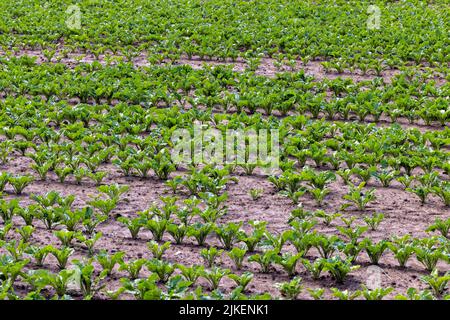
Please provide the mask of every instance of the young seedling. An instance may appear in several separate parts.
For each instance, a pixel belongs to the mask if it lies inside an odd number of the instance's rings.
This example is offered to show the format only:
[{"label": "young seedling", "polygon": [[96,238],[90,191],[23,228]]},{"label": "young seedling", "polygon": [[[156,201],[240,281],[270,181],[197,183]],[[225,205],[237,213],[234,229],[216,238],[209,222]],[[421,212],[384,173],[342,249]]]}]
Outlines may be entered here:
[{"label": "young seedling", "polygon": [[444,256],[441,248],[436,247],[432,246],[428,246],[419,244],[415,248],[415,252],[417,260],[425,267],[427,271],[432,272],[435,268],[439,260],[441,260]]},{"label": "young seedling", "polygon": [[415,252],[415,247],[413,243],[410,239],[411,237],[408,235],[404,235],[406,236],[394,238],[390,241],[389,246],[390,251],[394,254],[395,259],[398,261],[400,268],[404,268],[407,262],[410,258]]},{"label": "young seedling", "polygon": [[240,233],[239,237],[239,241],[240,241],[246,244],[248,252],[254,252],[257,246],[263,238],[266,233],[266,228],[267,222],[257,221],[253,221],[253,220],[248,222],[251,227],[253,228],[252,233],[248,234],[244,232]]},{"label": "young seedling", "polygon": [[188,229],[184,223],[179,224],[171,223],[167,226],[167,231],[173,238],[176,244],[182,244],[188,232]]},{"label": "young seedling", "polygon": [[235,282],[237,286],[242,288],[242,292],[245,292],[245,290],[248,285],[252,280],[254,276],[253,273],[247,271],[247,272],[242,273],[240,276],[235,274],[230,274],[227,276]]},{"label": "young seedling", "polygon": [[389,241],[385,240],[382,240],[377,243],[373,243],[371,239],[367,238],[363,240],[361,244],[365,250],[372,264],[377,265],[378,265],[380,259],[384,252],[388,249],[389,245]]},{"label": "young seedling", "polygon": [[309,193],[312,195],[316,202],[317,206],[321,207],[326,195],[330,193],[330,190],[325,188],[323,189],[316,188],[312,189],[308,189]]},{"label": "young seedling", "polygon": [[426,200],[431,191],[429,187],[421,186],[417,186],[413,188],[406,188],[405,190],[409,192],[414,193],[420,199],[421,205],[424,205],[426,202]]},{"label": "young seedling", "polygon": [[327,259],[338,249],[338,244],[340,243],[340,239],[337,236],[333,235],[329,237],[326,236],[322,234],[317,234],[312,240],[312,241],[311,245],[317,249],[318,250],[321,257]]},{"label": "young seedling", "polygon": [[204,270],[201,275],[201,276],[209,282],[211,290],[215,290],[219,288],[220,283],[223,278],[224,277],[230,274],[230,270],[228,269],[223,269],[216,266],[215,266],[209,270]]},{"label": "young seedling", "polygon": [[76,238],[82,234],[80,232],[68,231],[64,230],[60,230],[53,233],[61,242],[62,246],[67,247],[71,247],[72,245],[72,241]]},{"label": "young seedling", "polygon": [[325,292],[325,289],[321,288],[318,288],[314,289],[307,289],[311,297],[315,300],[322,300]]},{"label": "young seedling", "polygon": [[365,285],[361,285],[362,289],[361,292],[363,297],[367,300],[381,300],[393,291],[393,288],[377,288],[372,290],[368,289]]},{"label": "young seedling", "polygon": [[28,241],[32,235],[35,229],[34,227],[30,226],[24,226],[20,228],[15,229],[17,230],[15,231],[20,234],[21,237],[24,242],[28,242]]},{"label": "young seedling", "polygon": [[45,281],[53,288],[58,296],[61,297],[65,296],[67,292],[69,284],[71,280],[75,274],[75,270],[69,270],[65,269],[63,270],[62,270],[58,273],[53,273],[47,272],[44,276]]},{"label": "young seedling", "polygon": [[80,275],[77,278],[78,284],[81,289],[84,299],[88,300],[92,299],[94,295],[104,287],[104,285],[100,285],[101,280],[103,280],[105,276],[105,273],[102,273],[98,276],[95,275],[95,269],[92,263],[92,259],[85,261],[74,260],[73,263],[76,268],[76,272]]},{"label": "young seedling", "polygon": [[333,221],[337,218],[341,216],[341,214],[339,213],[329,213],[329,214],[322,210],[317,210],[312,214],[316,217],[322,219],[324,225],[326,226],[330,226],[332,222]]},{"label": "young seedling", "polygon": [[153,240],[149,242],[148,241],[147,246],[152,253],[153,257],[156,259],[161,260],[165,252],[170,248],[171,244],[170,242],[165,242],[164,244],[160,245],[155,241],[154,242]]},{"label": "young seedling", "polygon": [[361,291],[358,290],[353,292],[346,290],[344,290],[342,291],[336,288],[331,288],[332,294],[335,297],[340,300],[354,300],[359,297],[361,296]]},{"label": "young seedling", "polygon": [[278,251],[273,249],[272,249],[264,251],[262,254],[256,254],[249,257],[248,260],[250,262],[255,262],[259,264],[263,273],[269,273],[272,266],[276,261],[276,257],[278,256]]},{"label": "young seedling", "polygon": [[60,249],[53,247],[49,247],[50,254],[51,254],[56,258],[58,266],[60,270],[65,269],[69,259],[72,254],[74,253],[74,249],[68,247],[64,247]]},{"label": "young seedling", "polygon": [[375,192],[374,188],[370,189],[363,193],[363,189],[365,185],[365,182],[363,182],[357,186],[350,185],[350,189],[349,193],[343,196],[343,199],[350,201],[350,203],[345,204],[341,207],[344,209],[352,205],[352,204],[356,206],[360,211],[364,211],[369,203],[376,199]]},{"label": "young seedling", "polygon": [[88,202],[89,205],[97,209],[103,214],[107,216],[108,216],[111,211],[115,209],[117,205],[117,201],[116,200],[106,199],[101,199],[100,197],[96,197],[96,198]]},{"label": "young seedling", "polygon": [[13,188],[15,193],[18,195],[22,194],[23,190],[30,184],[34,181],[34,178],[31,176],[10,176],[9,178],[9,182]]},{"label": "young seedling", "polygon": [[27,248],[25,252],[33,257],[35,262],[36,266],[41,267],[44,265],[44,262],[46,258],[51,252],[52,247],[50,246],[43,246],[45,247],[32,246],[32,245]]},{"label": "young seedling", "polygon": [[324,270],[328,271],[337,283],[343,283],[347,275],[352,271],[356,270],[360,267],[358,266],[352,266],[351,262],[348,260],[342,260],[339,256],[335,256],[335,257],[328,259],[324,259]]},{"label": "young seedling", "polygon": [[403,175],[405,176],[401,176],[396,179],[398,182],[402,184],[404,190],[405,190],[411,186],[411,183],[416,179],[412,176],[408,175]]},{"label": "young seedling", "polygon": [[242,268],[243,262],[245,255],[247,252],[247,250],[242,248],[236,247],[233,248],[233,249],[227,252],[227,255],[232,259],[235,264],[237,270],[239,270]]},{"label": "young seedling", "polygon": [[370,227],[372,231],[376,231],[378,228],[378,227],[383,220],[384,218],[384,214],[380,213],[375,213],[371,216],[365,216],[363,219],[366,224]]},{"label": "young seedling", "polygon": [[134,218],[118,217],[117,220],[118,221],[127,227],[131,235],[131,238],[135,240],[136,238],[137,240],[138,236],[139,232],[144,225],[145,225],[145,220],[140,217]]},{"label": "young seedling", "polygon": [[151,220],[147,221],[146,228],[152,233],[154,241],[161,242],[165,232],[166,232],[169,221],[165,219],[162,219],[156,218]]},{"label": "young seedling", "polygon": [[219,250],[215,247],[211,247],[208,249],[205,248],[200,251],[201,258],[202,257],[203,258],[205,262],[207,267],[212,267],[215,265],[215,261],[217,258],[222,256],[223,250]]},{"label": "young seedling", "polygon": [[198,246],[203,246],[205,243],[207,236],[213,231],[214,227],[215,226],[211,223],[206,223],[204,224],[200,223],[196,223],[188,227],[188,233],[187,231],[188,236],[193,237],[196,239]]},{"label": "young seedling", "polygon": [[214,230],[218,237],[220,241],[226,250],[230,250],[237,241],[239,241],[239,237],[242,235],[243,231],[241,230],[242,224],[243,223],[234,224],[236,223],[228,223],[228,224],[217,226]]},{"label": "young seedling", "polygon": [[0,227],[0,240],[5,240],[7,235],[11,229],[12,227],[12,223],[7,223],[2,227]]},{"label": "young seedling", "polygon": [[450,233],[449,235],[450,227],[450,218],[449,218],[445,220],[440,219],[436,219],[435,222],[426,229],[426,232],[430,232],[439,231],[442,236],[450,239]]},{"label": "young seedling", "polygon": [[306,259],[302,259],[302,263],[305,268],[311,275],[313,280],[318,280],[325,266],[324,260],[321,258],[319,258],[312,262]]},{"label": "young seedling", "polygon": [[197,265],[189,266],[185,266],[181,264],[177,264],[176,266],[180,271],[181,275],[188,281],[190,281],[193,285],[197,282],[198,278],[202,275],[204,271],[204,267],[202,266]]},{"label": "young seedling", "polygon": [[106,250],[101,250],[96,256],[95,258],[98,263],[102,266],[103,270],[103,271],[107,276],[111,275],[112,272],[114,268],[117,264],[121,264],[123,261],[123,256],[126,254],[123,252],[117,252],[111,255],[110,256]]},{"label": "young seedling", "polygon": [[280,283],[276,284],[276,285],[280,291],[281,295],[285,297],[290,300],[295,300],[302,291],[303,290],[302,279],[301,277],[296,277],[289,282]]},{"label": "young seedling", "polygon": [[426,284],[430,286],[434,294],[437,298],[440,298],[444,293],[447,288],[447,285],[450,280],[450,273],[448,272],[446,273],[442,276],[440,276],[438,270],[434,269],[431,273],[430,275],[421,277],[421,280]]},{"label": "young seedling", "polygon": [[97,187],[97,190],[105,194],[112,200],[117,202],[119,201],[121,196],[127,192],[128,192],[130,186],[126,185],[120,185],[116,183],[117,184],[108,185],[104,185]]},{"label": "young seedling", "polygon": [[304,253],[298,253],[294,255],[289,253],[283,253],[282,256],[277,255],[275,260],[277,264],[281,265],[283,268],[287,273],[289,277],[293,277],[296,273],[296,266],[298,262],[302,258],[303,254]]},{"label": "young seedling", "polygon": [[166,283],[175,270],[175,266],[169,262],[163,261],[157,259],[153,259],[149,261],[148,261],[146,265],[149,271],[153,272],[157,274],[160,281],[164,283]]},{"label": "young seedling", "polygon": [[121,292],[126,292],[134,295],[135,299],[140,300],[158,300],[162,299],[162,290],[157,286],[158,274],[151,274],[148,278],[144,279],[139,279],[131,280],[127,278],[121,278],[122,288]]},{"label": "young seedling", "polygon": [[261,198],[264,192],[264,190],[259,188],[252,188],[249,190],[249,194],[254,202]]},{"label": "young seedling", "polygon": [[450,207],[450,182],[443,182],[438,186],[433,186],[432,188],[432,192],[439,197],[443,201],[445,206],[448,207]]},{"label": "young seedling", "polygon": [[102,233],[100,232],[96,232],[98,233],[89,234],[88,237],[81,235],[77,236],[77,240],[79,241],[87,247],[89,257],[92,257],[94,254],[94,247],[95,245],[102,236]]},{"label": "young seedling", "polygon": [[395,296],[395,300],[412,300],[410,301],[417,300],[434,300],[435,298],[432,293],[428,290],[426,290],[420,291],[415,288],[408,288],[406,295],[399,295]]},{"label": "young seedling", "polygon": [[1,175],[0,173],[0,193],[4,191],[5,187],[8,183],[11,176],[9,173],[5,172],[4,171]]},{"label": "young seedling", "polygon": [[147,260],[145,259],[139,259],[135,260],[131,260],[127,263],[122,260],[118,263],[120,264],[119,271],[126,271],[128,274],[130,279],[133,280],[137,279],[142,268],[147,262]]}]

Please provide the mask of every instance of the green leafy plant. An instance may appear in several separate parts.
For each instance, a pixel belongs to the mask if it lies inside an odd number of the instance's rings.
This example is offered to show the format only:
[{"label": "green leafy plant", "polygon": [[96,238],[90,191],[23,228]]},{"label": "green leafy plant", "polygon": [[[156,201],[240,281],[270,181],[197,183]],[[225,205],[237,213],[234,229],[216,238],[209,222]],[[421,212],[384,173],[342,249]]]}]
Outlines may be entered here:
[{"label": "green leafy plant", "polygon": [[338,249],[338,245],[340,241],[340,239],[336,236],[332,236],[328,237],[322,234],[317,234],[312,240],[311,245],[317,249],[318,250],[321,257],[327,259]]},{"label": "green leafy plant", "polygon": [[336,288],[331,288],[332,294],[335,297],[340,300],[354,300],[360,296],[361,296],[361,291],[358,290],[353,292],[346,290],[344,290],[342,291]]},{"label": "green leafy plant", "polygon": [[439,260],[441,260],[443,257],[442,249],[434,245],[434,240],[425,240],[418,243],[415,247],[415,252],[417,260],[423,265],[424,265],[427,271],[432,272],[435,268]]},{"label": "green leafy plant", "polygon": [[111,255],[105,250],[100,250],[100,251],[95,257],[96,260],[100,265],[103,269],[103,271],[107,276],[111,275],[112,272],[115,266],[119,264],[120,265],[123,261],[123,256],[126,254],[123,252],[117,252]]},{"label": "green leafy plant", "polygon": [[177,245],[178,244],[182,244],[188,232],[188,229],[184,223],[178,224],[177,224],[172,223],[167,226],[167,231],[173,238]]},{"label": "green leafy plant", "polygon": [[215,226],[211,223],[203,223],[205,224],[200,223],[196,223],[188,227],[188,231],[187,232],[188,236],[193,237],[196,239],[197,243],[199,246],[203,246],[205,243],[207,236],[213,231],[214,227]]},{"label": "green leafy plant", "polygon": [[135,260],[131,260],[127,262],[123,261],[119,261],[120,267],[119,266],[119,271],[126,271],[128,274],[130,279],[133,280],[137,279],[143,266],[147,263],[147,259],[139,259]]},{"label": "green leafy plant", "polygon": [[428,290],[420,291],[415,288],[408,288],[406,295],[407,296],[399,294],[394,298],[397,300],[434,300],[434,297],[432,293]]},{"label": "green leafy plant", "polygon": [[227,252],[227,254],[233,261],[235,265],[237,270],[240,270],[242,267],[244,258],[247,252],[247,250],[243,248],[235,247],[234,248]]},{"label": "green leafy plant", "polygon": [[12,227],[12,223],[7,223],[2,227],[0,227],[0,240],[5,240],[7,235],[11,229]]},{"label": "green leafy plant", "polygon": [[80,234],[79,232],[69,231],[64,230],[61,230],[54,232],[54,234],[61,242],[62,246],[67,247],[71,247],[72,245],[72,241],[77,238]]},{"label": "green leafy plant", "polygon": [[369,203],[375,200],[376,198],[375,193],[375,189],[370,189],[366,192],[362,192],[366,182],[362,182],[361,184],[355,187],[355,186],[350,185],[350,188],[349,193],[343,196],[343,199],[347,200],[351,202],[350,204],[345,204],[342,206],[344,209],[352,204],[356,206],[360,211],[364,211]]},{"label": "green leafy plant", "polygon": [[436,219],[435,222],[426,229],[426,232],[430,232],[439,231],[443,237],[449,238],[450,224],[450,218],[449,218],[445,220],[440,219]]},{"label": "green leafy plant", "polygon": [[110,212],[116,208],[117,204],[117,200],[105,199],[101,199],[100,197],[96,197],[96,198],[88,202],[89,205],[99,210],[99,211],[105,215],[109,215]]},{"label": "green leafy plant", "polygon": [[322,219],[324,225],[326,226],[330,226],[332,222],[333,221],[337,218],[341,216],[341,214],[339,213],[326,213],[325,211],[321,210],[317,210],[313,213],[315,217]]},{"label": "green leafy plant", "polygon": [[304,267],[311,275],[313,280],[318,280],[325,266],[324,260],[322,258],[318,258],[312,262],[307,259],[302,259],[302,263]]},{"label": "green leafy plant", "polygon": [[281,295],[287,298],[288,299],[292,300],[296,299],[303,289],[303,285],[301,283],[303,278],[299,277],[295,277],[295,278],[290,281],[291,282],[286,282],[277,284],[278,289],[279,288]]},{"label": "green leafy plant", "polygon": [[246,288],[252,280],[253,280],[254,276],[251,272],[246,271],[240,275],[234,274],[229,274],[228,277],[234,281],[238,287],[242,288],[243,293],[244,292]]},{"label": "green leafy plant", "polygon": [[175,266],[169,262],[164,261],[156,259],[152,259],[146,263],[148,270],[157,274],[160,281],[164,283],[166,283],[175,270]]},{"label": "green leafy plant", "polygon": [[74,248],[64,247],[60,249],[53,247],[49,247],[49,251],[51,255],[52,255],[56,258],[59,269],[65,269],[67,264],[70,257],[74,252]]},{"label": "green leafy plant", "polygon": [[276,261],[278,255],[278,251],[273,249],[270,249],[265,251],[261,254],[257,254],[250,256],[249,255],[248,261],[251,262],[255,262],[259,264],[261,268],[263,273],[269,273],[272,266]]},{"label": "green leafy plant", "polygon": [[202,275],[204,271],[204,267],[198,265],[186,266],[182,264],[177,264],[176,266],[180,271],[181,275],[188,281],[190,281],[193,285],[197,282],[198,278]]},{"label": "green leafy plant", "polygon": [[99,283],[103,280],[106,274],[101,274],[98,276],[95,275],[95,269],[92,264],[92,260],[81,261],[79,260],[74,260],[73,263],[76,268],[75,270],[78,274],[77,279],[78,277],[78,284],[80,288],[84,298],[88,300],[92,299],[95,294],[105,286]]},{"label": "green leafy plant", "polygon": [[102,236],[103,234],[100,232],[96,232],[98,233],[89,234],[88,236],[80,235],[77,236],[77,239],[87,247],[88,253],[89,256],[93,256],[95,252],[94,251],[94,247],[95,245]]},{"label": "green leafy plant", "polygon": [[226,276],[230,274],[230,270],[228,269],[223,269],[216,266],[215,266],[208,270],[204,270],[201,275],[203,278],[207,280],[210,285],[211,290],[216,290],[219,286],[222,279]]},{"label": "green leafy plant", "polygon": [[417,186],[413,188],[406,188],[405,190],[409,192],[414,193],[420,199],[421,205],[424,205],[426,202],[426,200],[431,191],[430,192],[430,188],[425,186]]},{"label": "green leafy plant", "polygon": [[211,247],[208,249],[205,248],[200,251],[201,258],[202,257],[203,258],[205,262],[207,267],[212,267],[215,265],[215,261],[217,258],[222,256],[223,250],[219,250],[215,247]]},{"label": "green leafy plant", "polygon": [[20,228],[15,229],[17,230],[15,231],[20,234],[21,237],[24,242],[28,242],[28,241],[32,235],[35,229],[34,227],[30,226],[24,226]]},{"label": "green leafy plant", "polygon": [[255,201],[261,198],[264,192],[264,190],[259,188],[251,188],[249,191],[249,193],[253,201]]},{"label": "green leafy plant", "polygon": [[388,249],[389,245],[389,241],[385,240],[382,240],[376,243],[373,243],[371,239],[367,238],[363,240],[361,244],[369,257],[370,260],[372,264],[377,265],[378,265],[380,259],[385,251]]},{"label": "green leafy plant", "polygon": [[389,287],[390,288],[376,288],[372,290],[371,290],[364,285],[361,285],[362,288],[361,293],[363,297],[367,300],[381,300],[393,291],[393,288]]},{"label": "green leafy plant", "polygon": [[384,214],[380,213],[375,213],[371,216],[365,216],[363,219],[366,224],[370,227],[372,231],[376,231],[383,220],[384,218]]},{"label": "green leafy plant", "polygon": [[422,276],[421,279],[423,282],[430,286],[433,292],[436,297],[441,297],[445,291],[447,287],[447,285],[450,280],[450,273],[448,272],[446,273],[442,276],[440,276],[438,270],[434,269],[431,273],[430,275]]},{"label": "green leafy plant", "polygon": [[244,232],[239,233],[239,241],[240,241],[246,244],[248,252],[254,252],[256,247],[261,241],[266,233],[266,228],[267,222],[259,221],[253,221],[253,220],[248,222],[251,227],[252,225],[252,231],[249,235]]},{"label": "green leafy plant", "polygon": [[168,224],[168,220],[156,218],[148,221],[147,220],[146,227],[152,233],[153,237],[154,240],[158,242],[162,241],[163,236],[167,229]]},{"label": "green leafy plant", "polygon": [[220,241],[226,250],[230,250],[237,241],[239,241],[240,235],[241,235],[243,231],[241,230],[242,224],[243,223],[234,224],[236,223],[229,223],[224,225],[216,226],[215,230],[214,230],[218,237]]},{"label": "green leafy plant", "polygon": [[290,253],[283,253],[281,256],[277,255],[275,260],[277,264],[281,265],[283,268],[287,273],[289,277],[293,277],[295,275],[296,271],[296,266],[298,262],[299,262],[303,255],[303,253],[298,253],[294,255]]},{"label": "green leafy plant", "polygon": [[35,180],[32,176],[10,176],[8,180],[8,181],[11,185],[13,188],[15,193],[19,195],[22,194],[23,190]]},{"label": "green leafy plant", "polygon": [[406,235],[402,237],[397,237],[392,239],[389,244],[389,250],[393,253],[396,260],[398,261],[400,268],[404,268],[407,262],[410,258],[415,252],[415,246],[411,240],[409,235]]},{"label": "green leafy plant", "polygon": [[327,259],[324,260],[324,270],[328,271],[337,283],[343,283],[347,275],[351,272],[358,269],[360,267],[358,266],[353,266],[349,260],[342,260],[339,256],[335,256],[335,257]]},{"label": "green leafy plant", "polygon": [[122,287],[122,291],[133,294],[137,300],[158,300],[162,299],[162,291],[157,284],[158,276],[156,273],[151,275],[145,279],[139,279],[131,280],[127,278],[121,278]]},{"label": "green leafy plant", "polygon": [[314,289],[307,289],[311,297],[315,300],[322,300],[325,292],[325,289],[321,288],[318,288]]},{"label": "green leafy plant", "polygon": [[162,259],[162,257],[166,251],[170,248],[171,244],[170,242],[165,242],[165,243],[160,245],[155,241],[151,241],[147,243],[147,246],[151,252],[154,258],[160,260]]}]

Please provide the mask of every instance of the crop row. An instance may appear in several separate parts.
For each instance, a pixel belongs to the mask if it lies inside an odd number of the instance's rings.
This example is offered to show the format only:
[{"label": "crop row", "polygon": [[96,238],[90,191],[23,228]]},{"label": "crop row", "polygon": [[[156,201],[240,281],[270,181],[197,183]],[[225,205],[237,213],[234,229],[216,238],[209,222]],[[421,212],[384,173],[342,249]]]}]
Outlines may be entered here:
[{"label": "crop row", "polygon": [[[156,57],[174,59],[182,53],[191,56],[227,58],[235,59],[241,57],[251,60],[262,56],[281,56],[280,60],[322,58],[363,68],[386,60],[389,64],[398,66],[413,61],[420,63],[424,61],[440,64],[448,62],[448,47],[445,42],[448,31],[448,8],[443,0],[433,2],[419,1],[401,2],[377,1],[375,10],[371,7],[374,3],[366,1],[340,1],[319,4],[313,1],[211,1],[179,1],[175,3],[170,1],[105,1],[99,2],[79,1],[76,7],[64,6],[58,1],[23,0],[13,4],[5,2],[0,5],[0,9],[4,14],[0,30],[0,44],[7,48],[40,47],[52,52],[59,42],[74,50],[88,50],[97,54],[107,50],[120,51],[129,56],[137,55],[141,50],[149,51]],[[379,26],[370,27],[367,22],[378,23]]]},{"label": "crop row", "polygon": [[197,108],[212,108],[221,112],[263,112],[269,116],[276,110],[280,115],[309,113],[316,118],[321,116],[331,120],[340,118],[346,120],[356,116],[361,122],[369,118],[378,123],[383,116],[394,122],[400,117],[407,118],[411,124],[421,118],[427,125],[437,121],[444,126],[450,119],[447,97],[449,96],[448,83],[440,86],[425,73],[419,73],[413,70],[403,72],[387,84],[380,78],[365,82],[355,83],[350,79],[335,79],[316,82],[313,77],[305,75],[303,71],[292,73],[280,73],[274,79],[261,76],[257,76],[252,72],[234,72],[228,67],[220,66],[195,70],[189,66],[167,67],[155,66],[137,70],[130,64],[122,64],[111,66],[104,66],[98,63],[80,65],[73,69],[69,69],[63,64],[49,64],[37,65],[27,56],[3,62],[0,91],[7,97],[31,96],[44,97],[49,101],[68,100],[76,98],[83,103],[115,103],[119,101],[151,107],[179,106]]}]

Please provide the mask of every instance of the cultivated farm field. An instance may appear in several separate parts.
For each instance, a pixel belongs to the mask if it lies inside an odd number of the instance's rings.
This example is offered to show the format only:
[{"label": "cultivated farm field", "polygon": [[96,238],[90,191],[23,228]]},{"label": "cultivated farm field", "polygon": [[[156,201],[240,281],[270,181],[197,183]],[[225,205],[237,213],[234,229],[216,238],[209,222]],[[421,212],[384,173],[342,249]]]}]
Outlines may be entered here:
[{"label": "cultivated farm field", "polygon": [[0,276],[0,299],[128,299],[147,300],[192,299],[243,300],[248,299],[433,300],[450,299],[450,105],[449,68],[450,5],[447,0],[413,1],[161,0],[48,0],[0,1]]}]

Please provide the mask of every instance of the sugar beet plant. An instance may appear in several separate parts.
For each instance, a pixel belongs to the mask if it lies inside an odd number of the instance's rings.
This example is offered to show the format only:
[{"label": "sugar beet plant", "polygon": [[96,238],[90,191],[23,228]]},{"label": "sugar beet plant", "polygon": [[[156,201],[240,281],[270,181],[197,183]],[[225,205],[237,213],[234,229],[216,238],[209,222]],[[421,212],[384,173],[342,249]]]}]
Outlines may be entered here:
[{"label": "sugar beet plant", "polygon": [[[136,19],[134,8],[114,2],[90,4],[79,0],[83,28],[73,31],[62,25],[55,36],[54,27],[67,19],[67,13],[53,2],[28,1],[2,1],[1,49],[0,158],[0,299],[212,299],[323,298],[380,300],[393,297],[410,300],[448,299],[449,228],[448,209],[450,202],[448,49],[446,42],[448,9],[444,0],[427,2],[379,1],[383,27],[367,35],[367,3],[355,1],[337,3],[304,1],[301,11],[293,1],[234,2],[228,1],[153,1],[135,1],[145,19]],[[388,275],[395,266],[402,272],[420,272],[411,264],[419,264],[425,270],[411,289],[395,288],[349,290],[347,278],[354,272],[356,282],[367,263],[382,264]],[[264,160],[238,162],[238,156],[211,161],[197,160],[234,130],[238,134],[231,144],[249,161],[252,132],[257,133],[259,147],[273,139],[267,151],[277,151],[278,168],[271,168]],[[415,222],[429,221],[420,239],[408,229],[411,211]],[[269,280],[276,284],[273,297],[257,273],[272,273]],[[183,151],[172,137],[181,131],[188,141]],[[217,133],[212,142],[197,135],[199,128]],[[389,234],[395,220],[405,222],[401,233]],[[330,291],[321,287],[330,277],[340,286]],[[189,265],[192,256],[205,265]],[[269,133],[266,142],[258,136],[264,130]],[[265,290],[254,294],[252,284]],[[183,161],[175,161],[173,154],[183,155]],[[314,281],[314,288],[306,288],[310,280]],[[298,37],[299,32],[314,37]]]}]

